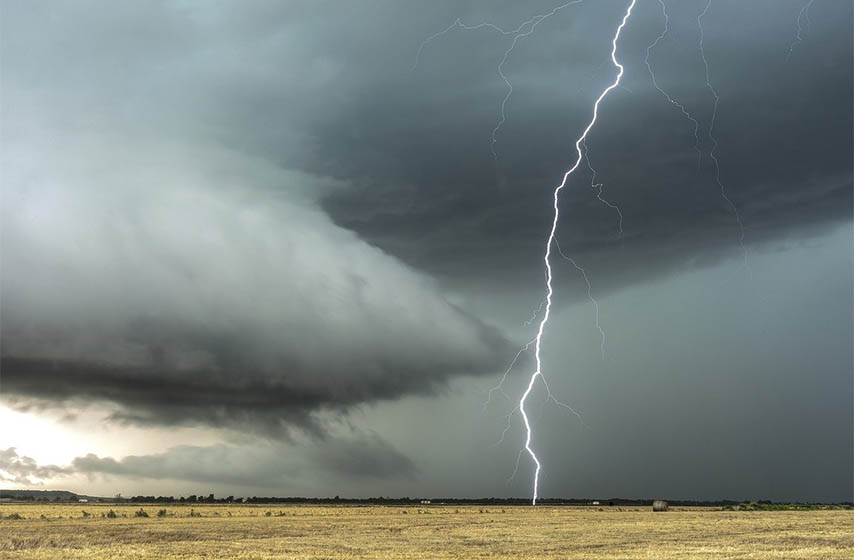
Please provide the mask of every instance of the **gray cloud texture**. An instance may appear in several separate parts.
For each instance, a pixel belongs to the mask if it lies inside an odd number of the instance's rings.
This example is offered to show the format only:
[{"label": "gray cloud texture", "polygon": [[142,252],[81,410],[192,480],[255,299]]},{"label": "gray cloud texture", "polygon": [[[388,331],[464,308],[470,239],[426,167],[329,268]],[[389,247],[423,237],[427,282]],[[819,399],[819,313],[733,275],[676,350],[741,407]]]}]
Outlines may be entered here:
[{"label": "gray cloud texture", "polygon": [[[492,282],[536,284],[552,190],[574,156],[572,142],[590,117],[591,103],[616,72],[608,60],[611,32],[625,4],[602,2],[573,6],[539,25],[535,34],[520,40],[503,69],[515,86],[497,142],[498,163],[492,161],[488,142],[505,90],[495,68],[511,39],[489,31],[452,31],[425,47],[418,69],[406,79],[384,79],[351,101],[351,115],[369,115],[370,127],[355,129],[346,118],[332,123],[323,139],[338,150],[351,145],[358,151],[340,164],[359,187],[330,194],[324,204],[334,219],[403,258],[450,280],[498,275]],[[659,3],[639,3],[618,44],[618,57],[627,69],[622,84],[602,105],[599,120],[588,141],[591,160],[606,199],[621,206],[625,235],[620,239],[616,212],[598,201],[585,165],[562,194],[561,246],[595,271],[599,293],[688,267],[707,264],[738,253],[739,227],[714,180],[709,133],[713,107],[698,48],[697,16],[704,2],[669,2],[670,32],[649,57],[660,85],[682,102],[700,122],[699,147],[704,154],[698,167],[692,124],[654,88],[643,57],[664,26]],[[757,245],[798,232],[817,232],[850,219],[852,199],[851,166],[852,92],[850,5],[842,3],[813,7],[809,36],[786,61],[800,4],[777,2],[714,2],[703,22],[710,77],[721,99],[715,125],[722,182],[742,215],[748,244]],[[462,15],[467,23],[510,20],[504,8],[488,14],[448,8],[447,14]],[[431,13],[429,28],[442,29],[447,23]],[[374,155],[381,152],[396,165],[378,165]],[[399,103],[389,110],[389,95]],[[408,188],[388,188],[395,181]]]},{"label": "gray cloud texture", "polygon": [[[613,77],[608,41],[626,3],[587,1],[562,11],[518,43],[503,69],[515,86],[492,160],[489,139],[506,89],[495,69],[511,38],[485,30],[451,32],[427,45],[415,70],[411,69],[420,41],[459,18],[470,24],[488,20],[507,28],[554,7],[554,2],[239,2],[58,3],[38,1],[3,4],[2,54],[2,341],[0,389],[6,402],[73,408],[89,402],[113,402],[117,419],[144,424],[205,424],[282,435],[297,425],[331,442],[322,460],[385,469],[352,456],[349,445],[327,434],[320,418],[408,395],[437,395],[455,376],[498,373],[509,361],[505,336],[461,302],[481,298],[484,316],[505,318],[530,305],[530,291],[543,289],[541,259],[553,188],[573,156],[573,139],[589,119],[592,100]],[[664,25],[659,2],[639,2],[618,46],[626,71],[622,86],[608,97],[587,146],[606,199],[619,205],[625,218],[620,238],[616,213],[597,199],[588,170],[573,179],[561,198],[560,246],[586,267],[599,296],[741,256],[738,226],[714,179],[709,134],[713,106],[698,49],[697,15],[706,2],[668,2],[671,31],[650,56],[659,82],[699,119],[699,166],[690,123],[652,87],[643,56]],[[748,251],[786,248],[850,222],[852,203],[852,6],[845,2],[815,2],[802,40],[787,59],[802,1],[731,2],[715,0],[703,22],[710,77],[721,99],[715,125],[722,182],[743,217]],[[91,467],[132,472],[226,451],[184,448],[143,460],[91,459]],[[850,348],[833,352],[824,373],[850,370]],[[585,292],[559,286],[556,312]],[[835,379],[827,393],[850,394],[849,386]],[[697,321],[718,324],[712,308]],[[773,356],[756,368],[776,369]],[[578,282],[572,271],[555,282]]]},{"label": "gray cloud texture", "polygon": [[69,470],[77,474],[114,476],[129,478],[166,479],[267,488],[285,487],[297,481],[304,486],[310,484],[308,480],[324,482],[339,480],[414,478],[418,471],[410,459],[374,434],[362,434],[352,438],[338,438],[326,441],[321,445],[284,446],[279,444],[219,445],[203,447],[186,445],[173,447],[160,454],[125,457],[119,460],[90,454],[75,458]]},{"label": "gray cloud texture", "polygon": [[[119,419],[148,423],[199,422],[275,431],[290,423],[320,431],[311,414],[324,409],[342,410],[367,402],[438,390],[452,375],[490,373],[502,365],[505,344],[499,333],[446,301],[432,281],[330,221],[317,205],[318,198],[347,185],[309,172],[297,171],[234,146],[233,138],[218,138],[217,125],[206,117],[249,107],[230,98],[233,86],[275,74],[271,65],[252,72],[251,60],[270,65],[275,52],[292,41],[270,27],[271,51],[258,44],[236,53],[218,32],[225,23],[203,9],[183,11],[167,5],[127,6],[112,10],[35,3],[5,7],[15,25],[4,28],[2,350],[3,391],[10,400],[35,398],[43,404],[105,400],[120,404]],[[327,87],[331,79],[322,58],[307,67],[297,89]],[[238,36],[255,33],[231,21]],[[283,124],[303,141],[307,133]],[[305,108],[291,107],[289,113],[298,118]],[[66,40],[68,49],[50,47]]]},{"label": "gray cloud texture", "polygon": [[15,447],[11,447],[0,451],[0,481],[24,485],[30,485],[39,483],[40,479],[50,479],[70,474],[73,469],[51,465],[40,465],[31,457],[19,455]]},{"label": "gray cloud texture", "polygon": [[[50,167],[8,150],[3,214],[3,389],[9,394],[53,399],[104,399],[127,406],[124,418],[152,423],[253,421],[310,423],[309,413],[324,408],[342,408],[403,394],[432,392],[451,375],[490,372],[501,365],[503,341],[499,334],[447,302],[429,280],[333,224],[308,201],[295,200],[294,192],[318,180],[243,160],[229,152],[210,153],[188,152],[179,147],[145,149],[145,162],[105,145],[67,147],[71,155],[16,143],[15,148],[50,159]],[[98,157],[80,161],[86,149]]]},{"label": "gray cloud texture", "polygon": [[285,444],[277,442],[252,441],[241,444],[220,444],[209,446],[180,445],[155,454],[126,456],[120,459],[89,454],[76,457],[67,466],[39,465],[33,458],[19,455],[14,447],[0,451],[0,481],[29,486],[43,484],[45,480],[67,479],[77,475],[117,478],[127,481],[137,479],[186,481],[194,483],[223,484],[260,488],[304,487],[336,483],[342,480],[414,480],[418,472],[412,460],[372,432],[335,436],[321,442],[313,441]]}]

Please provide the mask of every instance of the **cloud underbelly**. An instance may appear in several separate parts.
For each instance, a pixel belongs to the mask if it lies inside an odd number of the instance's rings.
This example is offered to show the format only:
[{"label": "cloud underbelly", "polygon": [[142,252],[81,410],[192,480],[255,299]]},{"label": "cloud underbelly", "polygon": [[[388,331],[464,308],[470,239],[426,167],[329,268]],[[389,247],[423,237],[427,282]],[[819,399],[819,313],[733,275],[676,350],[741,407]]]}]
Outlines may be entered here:
[{"label": "cloud underbelly", "polygon": [[3,390],[8,397],[47,399],[56,404],[73,400],[104,400],[120,405],[119,416],[142,422],[166,423],[187,422],[310,425],[313,412],[436,390],[452,376],[492,372],[503,363],[505,343],[499,333],[445,300],[433,282],[330,221],[314,204],[312,189],[328,188],[321,179],[281,169],[222,150],[165,151],[145,148],[142,155],[100,147],[97,160],[57,156],[49,168],[18,160],[4,172],[2,300]]}]

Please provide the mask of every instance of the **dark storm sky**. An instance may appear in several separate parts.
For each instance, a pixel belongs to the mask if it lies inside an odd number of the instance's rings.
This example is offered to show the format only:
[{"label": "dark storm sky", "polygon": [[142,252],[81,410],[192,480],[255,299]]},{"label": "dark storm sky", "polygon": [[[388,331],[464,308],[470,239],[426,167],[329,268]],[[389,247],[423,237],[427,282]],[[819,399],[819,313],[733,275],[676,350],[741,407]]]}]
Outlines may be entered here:
[{"label": "dark storm sky", "polygon": [[[627,2],[586,1],[562,9],[518,42],[502,68],[514,87],[492,157],[489,140],[506,90],[496,67],[513,38],[488,29],[450,31],[425,45],[413,69],[421,41],[455,21],[513,27],[558,5],[550,2],[294,2],[4,3],[2,21],[2,398],[15,409],[74,415],[91,406],[105,411],[106,422],[157,430],[193,425],[225,434],[213,447],[188,444],[125,458],[98,456],[87,450],[50,472],[147,481],[262,489],[270,493],[528,495],[529,464],[506,486],[519,446],[518,416],[498,452],[484,450],[500,434],[513,403],[483,409],[483,396],[532,332],[521,324],[542,300],[542,257],[553,189],[574,159],[574,141],[590,118],[593,100],[614,77],[609,44]],[[667,2],[671,31],[650,53],[657,81],[700,122],[696,148],[692,124],[653,87],[644,58],[664,25],[659,1],[639,0],[617,47],[626,75],[605,101],[586,145],[605,198],[621,208],[623,235],[616,212],[598,200],[584,165],[561,194],[560,246],[588,271],[608,336],[605,360],[578,274],[564,267],[556,278],[556,311],[544,354],[552,385],[581,411],[584,425],[545,406],[535,441],[547,462],[544,494],[852,500],[852,67],[851,4],[829,0],[814,1],[796,41],[801,1],[713,2],[703,20],[709,78],[720,98],[714,130],[722,183],[744,222],[744,260],[737,221],[715,181],[709,133],[714,102],[699,53],[697,18],[706,2]],[[7,449],[0,467],[21,477],[26,463]],[[506,392],[515,398],[519,378],[514,373]]]}]

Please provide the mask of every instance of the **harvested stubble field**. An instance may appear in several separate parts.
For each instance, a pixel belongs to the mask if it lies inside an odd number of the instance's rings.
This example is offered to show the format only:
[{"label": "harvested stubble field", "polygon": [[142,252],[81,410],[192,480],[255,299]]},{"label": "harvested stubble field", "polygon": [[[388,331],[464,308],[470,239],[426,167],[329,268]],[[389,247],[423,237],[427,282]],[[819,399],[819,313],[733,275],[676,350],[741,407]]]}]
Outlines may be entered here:
[{"label": "harvested stubble field", "polygon": [[[161,558],[235,558],[242,559],[283,558],[316,559],[362,558],[451,559],[469,558],[560,559],[710,558],[721,559],[854,559],[854,511],[725,511],[709,508],[679,508],[663,513],[653,513],[649,508],[444,506],[436,505],[418,507],[358,506],[168,505],[39,505],[5,504],[0,507],[0,558],[54,559]],[[140,508],[150,517],[136,517]],[[107,517],[111,509],[117,517]]]}]

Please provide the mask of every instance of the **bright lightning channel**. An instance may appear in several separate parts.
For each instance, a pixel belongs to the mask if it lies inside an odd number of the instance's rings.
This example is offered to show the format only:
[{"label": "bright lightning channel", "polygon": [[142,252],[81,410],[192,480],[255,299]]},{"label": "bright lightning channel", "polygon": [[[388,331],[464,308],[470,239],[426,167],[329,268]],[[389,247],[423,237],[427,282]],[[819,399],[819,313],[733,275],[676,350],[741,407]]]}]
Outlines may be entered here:
[{"label": "bright lightning channel", "polygon": [[[490,29],[506,36],[512,36],[512,41],[509,47],[505,50],[496,70],[505,84],[507,90],[500,104],[499,118],[492,131],[490,149],[497,164],[498,156],[495,148],[499,131],[506,121],[506,106],[513,94],[513,87],[508,77],[504,72],[504,66],[520,39],[532,35],[539,24],[566,8],[583,2],[583,0],[572,0],[554,8],[548,12],[534,16],[523,22],[513,29],[505,29],[493,23],[485,22],[472,25],[463,23],[461,18],[457,18],[447,27],[427,37],[419,45],[411,71],[417,69],[424,49],[433,41],[457,28],[468,31],[483,29]],[[599,306],[592,294],[592,287],[584,268],[578,265],[575,260],[565,255],[558,247],[562,255],[582,276],[587,287],[587,296],[594,309],[594,324],[601,337],[600,349],[604,360],[605,333],[599,322]],[[536,341],[534,338],[519,350],[497,384],[489,390],[484,406],[484,412],[497,392],[508,401],[513,402],[502,387],[523,353],[527,352]],[[585,141],[584,146],[585,160],[592,175],[591,187],[597,190],[597,199],[603,204],[616,211],[619,218],[620,239],[623,235],[623,215],[619,207],[604,198],[602,190],[604,185],[595,183],[596,173],[590,162]],[[541,378],[548,394],[545,402],[551,402],[569,411],[578,418],[583,428],[584,423],[579,413],[569,405],[557,399],[551,392],[543,376]],[[513,416],[519,409],[518,405],[507,414],[507,421],[500,438],[494,445],[500,445],[504,440],[511,425]],[[534,311],[531,317],[522,323],[526,327],[533,324],[546,303],[545,298]],[[511,481],[517,472],[520,458],[525,449],[520,450],[514,470],[507,482]]]},{"label": "bright lightning channel", "polygon": [[535,465],[533,486],[532,505],[536,505],[538,495],[539,477],[541,470],[541,463],[531,445],[532,434],[531,425],[525,409],[525,404],[538,378],[545,382],[542,371],[541,356],[541,346],[543,333],[550,315],[553,291],[552,282],[551,252],[553,243],[557,240],[555,235],[559,218],[559,193],[565,187],[570,176],[579,166],[583,158],[582,144],[595,124],[598,116],[598,109],[601,102],[610,91],[619,86],[625,68],[618,61],[616,57],[617,43],[620,35],[630,16],[636,0],[631,1],[617,29],[612,41],[611,59],[618,71],[615,81],[604,90],[595,101],[593,108],[593,115],[591,120],[575,143],[577,158],[575,163],[563,176],[561,183],[553,191],[553,219],[545,250],[544,261],[546,272],[546,306],[535,339],[535,357],[536,367],[519,402],[519,408],[526,430],[525,448]]}]

